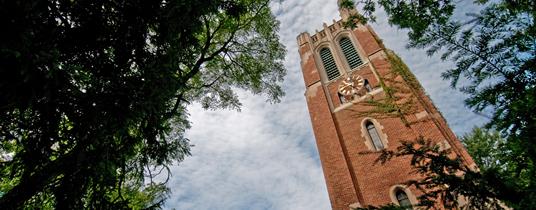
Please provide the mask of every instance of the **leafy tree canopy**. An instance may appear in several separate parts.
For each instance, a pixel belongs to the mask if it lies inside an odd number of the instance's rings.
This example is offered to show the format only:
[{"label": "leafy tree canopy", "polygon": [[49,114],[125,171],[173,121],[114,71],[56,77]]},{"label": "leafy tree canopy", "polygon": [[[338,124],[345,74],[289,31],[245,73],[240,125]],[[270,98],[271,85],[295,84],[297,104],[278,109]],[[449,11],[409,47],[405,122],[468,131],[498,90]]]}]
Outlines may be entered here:
[{"label": "leafy tree canopy", "polygon": [[169,165],[189,155],[189,141],[184,136],[184,131],[189,128],[187,105],[199,101],[206,109],[226,108],[239,109],[240,105],[234,90],[238,88],[266,95],[269,101],[276,102],[283,96],[280,84],[285,73],[282,63],[285,52],[277,34],[278,23],[270,12],[268,0],[146,0],[118,1],[112,0],[34,1],[0,0],[0,24],[4,29],[0,41],[0,157],[0,207],[10,209],[35,206],[69,209],[153,208],[163,204],[167,190],[164,185],[153,182],[154,175],[165,174]]}]

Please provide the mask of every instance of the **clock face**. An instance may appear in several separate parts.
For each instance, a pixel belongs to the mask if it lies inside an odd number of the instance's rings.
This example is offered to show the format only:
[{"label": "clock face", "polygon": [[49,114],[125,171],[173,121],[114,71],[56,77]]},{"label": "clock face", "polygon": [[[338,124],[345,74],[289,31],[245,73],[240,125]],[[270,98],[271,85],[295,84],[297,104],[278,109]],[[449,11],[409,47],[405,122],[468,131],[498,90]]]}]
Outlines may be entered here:
[{"label": "clock face", "polygon": [[341,82],[338,89],[339,93],[345,96],[348,96],[356,94],[364,85],[364,80],[361,76],[357,75],[353,75],[348,77],[342,81]]}]

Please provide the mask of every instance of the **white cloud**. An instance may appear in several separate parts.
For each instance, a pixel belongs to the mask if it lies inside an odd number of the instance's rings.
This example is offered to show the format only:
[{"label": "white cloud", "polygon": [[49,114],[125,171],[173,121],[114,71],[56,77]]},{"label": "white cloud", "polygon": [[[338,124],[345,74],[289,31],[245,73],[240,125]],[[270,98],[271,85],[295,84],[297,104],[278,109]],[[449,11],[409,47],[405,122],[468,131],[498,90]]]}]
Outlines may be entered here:
[{"label": "white cloud", "polygon": [[308,122],[304,123],[297,116],[306,116],[306,111],[298,109],[286,111],[287,105],[282,104],[273,106],[267,105],[261,97],[244,97],[245,106],[250,106],[239,113],[231,111],[204,111],[197,106],[192,107],[193,129],[189,131],[188,135],[196,145],[193,149],[193,157],[189,158],[178,167],[174,169],[173,179],[170,185],[174,192],[173,197],[169,199],[167,206],[179,209],[305,209],[328,208],[324,183],[319,165],[311,146],[302,147],[302,144],[313,145],[313,140]]},{"label": "white cloud", "polygon": [[[288,72],[284,85],[287,95],[280,104],[270,105],[260,96],[253,96],[247,93],[240,93],[243,104],[242,112],[222,110],[214,111],[203,110],[197,105],[190,107],[191,119],[194,127],[186,133],[193,142],[192,155],[179,165],[172,168],[173,176],[168,185],[174,191],[166,204],[166,208],[187,209],[298,209],[319,210],[330,209],[327,191],[316,149],[309,116],[303,94],[305,89],[301,73],[299,56],[297,51],[296,36],[300,33],[306,31],[314,34],[315,29],[321,29],[323,22],[331,23],[333,19],[338,19],[336,1],[314,0],[305,1],[293,0],[286,0],[271,6],[281,23],[280,36],[288,51],[285,62]],[[380,14],[379,23],[372,25],[388,47],[396,51],[411,68],[439,108],[443,112],[453,129],[458,134],[468,131],[473,125],[482,123],[482,119],[469,112],[463,105],[463,96],[455,90],[449,89],[448,82],[440,80],[440,72],[451,65],[440,62],[437,58],[428,58],[424,52],[415,50],[408,51],[404,47],[407,40],[404,32],[389,27],[384,19],[384,15]]]}]

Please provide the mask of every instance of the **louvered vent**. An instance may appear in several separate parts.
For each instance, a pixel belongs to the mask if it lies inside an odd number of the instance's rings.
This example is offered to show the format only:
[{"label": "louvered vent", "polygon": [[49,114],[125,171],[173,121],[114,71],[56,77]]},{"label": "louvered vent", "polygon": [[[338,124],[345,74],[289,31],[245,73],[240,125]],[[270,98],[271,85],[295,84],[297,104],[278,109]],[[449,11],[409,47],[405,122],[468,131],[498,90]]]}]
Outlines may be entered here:
[{"label": "louvered vent", "polygon": [[340,40],[340,46],[347,61],[351,69],[353,69],[359,66],[363,63],[359,56],[350,39],[345,37]]},{"label": "louvered vent", "polygon": [[333,57],[332,54],[328,48],[324,48],[320,50],[320,54],[328,79],[331,80],[336,78],[341,75],[340,74]]}]

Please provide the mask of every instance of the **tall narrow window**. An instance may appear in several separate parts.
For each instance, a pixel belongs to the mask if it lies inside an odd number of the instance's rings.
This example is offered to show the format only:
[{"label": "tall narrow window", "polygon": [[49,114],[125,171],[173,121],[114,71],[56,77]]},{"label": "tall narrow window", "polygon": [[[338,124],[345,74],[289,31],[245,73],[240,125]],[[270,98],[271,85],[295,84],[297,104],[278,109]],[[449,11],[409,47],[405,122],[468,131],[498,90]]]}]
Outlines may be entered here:
[{"label": "tall narrow window", "polygon": [[367,92],[371,92],[373,90],[371,85],[370,84],[366,78],[364,81],[364,86]]},{"label": "tall narrow window", "polygon": [[351,69],[353,69],[359,66],[363,63],[352,43],[350,39],[346,37],[343,37],[339,42],[342,51]]},{"label": "tall narrow window", "polygon": [[370,138],[376,150],[380,150],[384,149],[384,146],[382,142],[378,132],[376,128],[372,122],[368,121],[365,125]]},{"label": "tall narrow window", "polygon": [[399,189],[398,189],[395,194],[397,200],[400,206],[405,208],[406,209],[410,210],[412,209],[412,205],[407,195],[403,190]]},{"label": "tall narrow window", "polygon": [[328,48],[324,48],[320,50],[320,56],[324,66],[328,79],[328,80],[332,80],[340,76],[340,73],[337,67],[331,52]]}]

